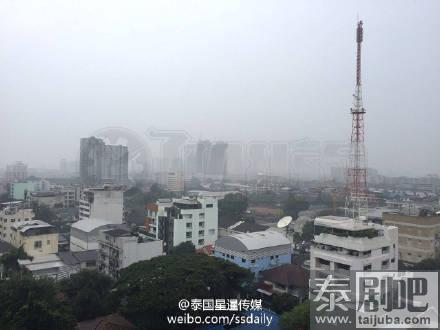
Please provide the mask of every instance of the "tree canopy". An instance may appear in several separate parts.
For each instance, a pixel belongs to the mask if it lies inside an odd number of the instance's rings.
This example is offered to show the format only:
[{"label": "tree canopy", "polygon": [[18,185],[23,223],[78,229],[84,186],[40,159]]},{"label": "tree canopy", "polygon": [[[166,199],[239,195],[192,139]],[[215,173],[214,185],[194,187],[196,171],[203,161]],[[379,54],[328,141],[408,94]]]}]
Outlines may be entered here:
[{"label": "tree canopy", "polygon": [[34,329],[73,329],[76,323],[75,319],[70,311],[69,306],[57,297],[55,287],[52,281],[47,279],[35,280],[31,277],[26,277],[22,278],[12,278],[6,281],[0,281],[0,329],[21,329],[25,330]]},{"label": "tree canopy", "polygon": [[290,311],[283,313],[281,317],[280,323],[282,328],[286,330],[292,330],[301,329],[308,330],[310,326],[310,318],[309,301],[304,302],[304,303],[297,305]]},{"label": "tree canopy", "polygon": [[184,255],[173,255],[154,258],[148,261],[138,262],[123,270],[117,286],[118,291],[125,303],[122,307],[122,311],[125,316],[140,327],[145,328],[165,329],[170,327],[166,322],[166,315],[180,314],[181,312],[178,308],[178,303],[180,299],[203,298],[228,298],[233,297],[240,293],[245,294],[245,288],[252,280],[253,276],[249,271],[226,261],[201,254],[188,254]]},{"label": "tree canopy", "polygon": [[240,193],[233,193],[225,195],[224,199],[220,200],[218,205],[219,209],[219,214],[223,216],[239,216],[247,210],[248,205],[248,201],[246,196]]},{"label": "tree canopy", "polygon": [[278,314],[291,310],[294,306],[298,304],[298,299],[292,295],[287,293],[286,293],[279,295],[275,295],[272,300],[272,309]]},{"label": "tree canopy", "polygon": [[302,198],[302,197],[295,196],[294,194],[290,194],[283,204],[283,210],[285,215],[287,215],[291,216],[295,218],[297,217],[299,212],[305,210],[309,209],[310,203]]},{"label": "tree canopy", "polygon": [[103,315],[110,312],[110,308],[106,305],[109,301],[109,293],[113,283],[112,279],[106,275],[98,272],[99,271],[84,270],[76,274],[74,274],[68,279],[62,280],[59,284],[60,292],[64,294],[72,309],[73,313],[78,321],[90,319]]},{"label": "tree canopy", "polygon": [[189,241],[187,242],[183,242],[176,246],[171,248],[170,253],[172,255],[178,255],[194,253],[195,251],[195,247],[193,243]]}]

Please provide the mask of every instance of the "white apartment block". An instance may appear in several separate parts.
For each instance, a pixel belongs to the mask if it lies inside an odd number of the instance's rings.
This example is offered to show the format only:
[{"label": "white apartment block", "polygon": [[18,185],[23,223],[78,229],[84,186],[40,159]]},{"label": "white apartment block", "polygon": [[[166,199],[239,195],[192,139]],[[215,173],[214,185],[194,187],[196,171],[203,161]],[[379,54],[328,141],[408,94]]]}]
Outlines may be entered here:
[{"label": "white apartment block", "polygon": [[184,242],[192,242],[196,249],[209,245],[213,245],[218,237],[218,208],[217,199],[208,197],[202,198],[161,199],[146,206],[146,229],[149,234],[157,239],[163,240],[165,249],[168,252],[170,248],[178,245]]},{"label": "white apartment block", "polygon": [[12,236],[12,231],[11,227],[17,224],[21,224],[26,223],[32,220],[35,215],[32,209],[28,208],[25,208],[23,202],[13,202],[1,204],[5,207],[0,211],[0,239],[5,241],[11,244]]},{"label": "white apartment block", "polygon": [[398,266],[398,231],[397,227],[391,226],[386,226],[368,223],[345,217],[326,216],[316,218],[314,224],[315,233],[310,252],[310,264],[311,270],[317,270],[324,273],[329,272],[338,275],[348,275],[351,270],[397,270]]},{"label": "white apartment block", "polygon": [[99,248],[98,259],[98,269],[102,272],[114,278],[118,278],[120,270],[129,266],[134,263],[145,260],[149,260],[152,258],[163,255],[163,244],[161,240],[157,240],[143,235],[134,235],[127,230],[118,228],[102,231],[100,231],[98,235]]},{"label": "white apartment block", "polygon": [[123,191],[121,187],[111,186],[105,186],[101,188],[90,188],[82,190],[79,205],[79,219],[81,220],[91,218],[108,220],[116,224],[120,224],[123,222],[124,218]]}]

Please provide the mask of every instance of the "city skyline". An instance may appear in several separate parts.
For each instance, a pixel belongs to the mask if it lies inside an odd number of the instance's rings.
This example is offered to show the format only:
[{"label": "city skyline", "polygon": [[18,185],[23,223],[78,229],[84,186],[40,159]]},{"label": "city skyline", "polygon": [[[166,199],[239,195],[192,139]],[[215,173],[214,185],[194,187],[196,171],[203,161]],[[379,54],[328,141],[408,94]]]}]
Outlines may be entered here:
[{"label": "city skyline", "polygon": [[[440,102],[438,92],[440,46],[432,41],[431,32],[439,29],[439,2],[431,1],[418,4],[408,1],[382,3],[380,12],[372,3],[340,1],[328,6],[322,2],[317,12],[314,5],[304,2],[251,5],[247,2],[218,4],[212,3],[202,4],[188,1],[183,4],[176,3],[173,12],[164,4],[134,3],[119,13],[116,3],[106,2],[106,11],[100,12],[99,1],[89,7],[85,16],[80,5],[43,6],[3,3],[0,36],[3,46],[0,64],[2,71],[0,105],[7,123],[0,133],[0,147],[4,152],[0,167],[20,159],[32,167],[57,168],[61,158],[74,159],[79,149],[79,138],[89,136],[103,127],[121,126],[141,134],[149,127],[187,131],[192,137],[217,141],[298,140],[305,137],[320,141],[348,141],[350,134],[349,110],[355,74],[354,70],[353,29],[358,15],[369,27],[365,37],[364,66],[364,101],[369,113],[366,129],[366,145],[368,152],[369,166],[387,174],[418,176],[440,172],[439,135],[436,125],[440,120],[437,106]],[[14,145],[9,142],[8,136],[14,136]]]}]

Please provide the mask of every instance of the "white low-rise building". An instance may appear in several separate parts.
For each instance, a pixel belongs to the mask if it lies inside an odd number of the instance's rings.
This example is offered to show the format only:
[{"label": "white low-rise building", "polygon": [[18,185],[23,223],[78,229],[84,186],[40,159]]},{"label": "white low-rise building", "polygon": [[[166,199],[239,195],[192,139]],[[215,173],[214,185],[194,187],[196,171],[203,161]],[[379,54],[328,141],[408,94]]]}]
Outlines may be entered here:
[{"label": "white low-rise building", "polygon": [[76,274],[82,270],[95,270],[97,267],[98,250],[91,250],[91,251],[63,252],[36,257],[31,260],[25,259],[18,260],[18,264],[30,272],[36,278],[51,278],[55,280],[59,280],[69,278],[72,274]]},{"label": "white low-rise building", "polygon": [[339,274],[348,275],[351,270],[397,270],[398,262],[398,231],[397,227],[379,225],[371,223],[364,223],[361,221],[345,217],[327,216],[316,218],[314,222],[314,238],[310,252],[310,269],[314,270]]},{"label": "white low-rise building", "polygon": [[96,250],[99,248],[98,239],[97,239],[99,231],[118,227],[118,225],[109,220],[99,219],[89,218],[91,219],[80,220],[72,224],[70,234],[70,251],[77,251]]},{"label": "white low-rise building", "polygon": [[90,188],[82,190],[79,205],[79,217],[81,220],[90,218],[105,219],[117,224],[121,224],[124,219],[124,214],[123,191],[121,187],[111,186],[107,185],[101,188]]},{"label": "white low-rise building", "polygon": [[141,234],[135,235],[124,229],[111,229],[109,230],[100,231],[98,238],[99,246],[98,265],[99,263],[98,269],[102,272],[114,278],[118,278],[119,276],[120,270],[129,266],[134,263],[163,255],[163,245],[161,240],[153,239]]}]

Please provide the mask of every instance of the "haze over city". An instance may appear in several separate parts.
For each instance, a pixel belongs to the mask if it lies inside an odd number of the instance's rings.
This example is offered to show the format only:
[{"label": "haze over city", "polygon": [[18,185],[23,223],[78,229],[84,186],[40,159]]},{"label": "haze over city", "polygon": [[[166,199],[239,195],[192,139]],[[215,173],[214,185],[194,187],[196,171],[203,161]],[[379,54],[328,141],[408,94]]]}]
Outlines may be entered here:
[{"label": "haze over city", "polygon": [[74,159],[78,157],[79,139],[105,127],[125,127],[142,135],[149,127],[184,130],[196,139],[253,141],[285,141],[308,138],[320,141],[349,142],[351,126],[350,110],[355,82],[354,26],[358,17],[364,21],[366,29],[363,47],[363,96],[366,113],[365,119],[368,166],[390,175],[423,176],[427,174],[440,174],[439,92],[440,80],[440,46],[434,34],[440,30],[440,3],[436,1],[389,1],[382,3],[367,1],[310,1],[217,1],[133,1],[123,6],[117,1],[35,1],[28,2],[0,1],[0,103],[3,125],[0,131],[1,167],[20,159],[32,167],[57,168],[61,158]]}]

